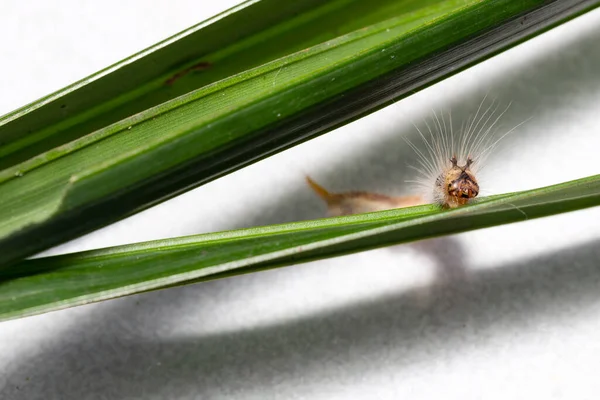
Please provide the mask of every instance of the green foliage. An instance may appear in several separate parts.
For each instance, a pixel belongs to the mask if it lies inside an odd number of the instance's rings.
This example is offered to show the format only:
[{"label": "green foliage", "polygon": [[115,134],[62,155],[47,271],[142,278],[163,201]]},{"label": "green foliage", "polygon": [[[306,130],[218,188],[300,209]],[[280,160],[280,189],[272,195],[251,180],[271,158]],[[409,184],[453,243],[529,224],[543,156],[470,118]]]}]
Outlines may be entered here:
[{"label": "green foliage", "polygon": [[598,204],[598,177],[518,194],[497,197],[463,209],[445,212],[426,207],[198,236],[23,262],[22,258],[105,225],[355,119],[384,106],[599,5],[600,0],[372,0],[296,1],[263,0],[245,3],[58,92],[0,118],[0,306],[0,318],[12,318],[190,282],[285,265],[397,243],[568,211]]}]

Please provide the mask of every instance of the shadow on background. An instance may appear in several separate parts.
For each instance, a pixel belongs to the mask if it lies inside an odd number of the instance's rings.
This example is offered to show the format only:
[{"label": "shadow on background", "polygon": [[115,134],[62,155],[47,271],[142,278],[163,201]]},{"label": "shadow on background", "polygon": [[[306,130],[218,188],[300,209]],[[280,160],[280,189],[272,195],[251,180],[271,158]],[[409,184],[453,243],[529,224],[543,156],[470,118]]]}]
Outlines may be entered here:
[{"label": "shadow on background", "polygon": [[[417,289],[368,301],[355,302],[340,308],[278,324],[227,333],[165,339],[149,336],[143,338],[127,337],[126,331],[103,331],[114,324],[134,323],[144,310],[129,303],[96,320],[80,325],[54,346],[21,362],[8,371],[10,385],[1,396],[15,400],[36,398],[34,394],[59,392],[61,399],[81,399],[92,393],[95,398],[176,398],[187,394],[206,395],[240,395],[244,392],[267,391],[276,382],[324,379],[322,374],[341,375],[335,379],[359,379],[363,374],[389,366],[397,369],[415,363],[468,349],[488,338],[496,331],[526,327],[537,319],[555,317],[557,312],[571,314],[596,302],[600,284],[600,242],[591,242],[583,246],[498,268],[474,273],[471,279],[438,286],[424,306]],[[206,293],[197,300],[198,308],[211,302],[210,282],[193,287]],[[173,313],[177,305],[161,302],[151,315]],[[186,288],[170,289],[164,299],[187,292]],[[244,283],[242,279],[229,279],[220,282],[232,287]],[[176,323],[176,316],[155,323]]]},{"label": "shadow on background", "polygon": [[[330,311],[264,327],[221,334],[167,339],[160,338],[161,327],[177,323],[182,316],[178,309],[202,311],[226,292],[231,293],[265,275],[257,274],[146,294],[119,301],[90,315],[62,337],[35,353],[22,357],[5,372],[9,386],[0,391],[0,397],[14,400],[40,398],[80,399],[85,398],[175,398],[188,393],[234,395],[240,391],[267,390],[274,382],[319,380],[326,370],[342,379],[360,378],[368,369],[385,368],[385,362],[378,366],[368,360],[384,360],[396,368],[462,349],[499,329],[514,328],[538,318],[550,317],[561,310],[586,306],[596,300],[600,288],[599,243],[593,242],[579,247],[487,271],[472,273],[469,279],[452,279],[437,286],[426,305],[417,300],[418,290],[350,304]],[[567,60],[581,54],[600,63],[600,27],[561,48],[554,48],[526,65],[507,71],[485,87],[499,99],[517,99],[504,123],[513,126],[532,115],[543,118],[570,104],[570,96],[599,90],[600,70],[574,73]],[[371,190],[403,184],[407,176],[406,161],[412,161],[413,152],[404,145],[401,135],[415,130],[408,122],[398,121],[398,133],[355,154],[350,165],[332,165],[329,174],[320,176],[324,185],[334,182],[343,187]],[[283,198],[264,207],[265,213],[259,217],[240,220],[236,227],[262,225],[320,217],[325,209],[303,184]],[[455,119],[467,118],[473,111],[473,98],[481,98],[480,93],[466,93],[448,105]],[[136,325],[152,327],[143,335],[130,333]],[[460,267],[459,259],[441,261]],[[361,174],[351,173],[357,164],[364,170]],[[436,245],[452,246],[452,242],[442,242]],[[374,167],[375,173],[363,172]]]}]

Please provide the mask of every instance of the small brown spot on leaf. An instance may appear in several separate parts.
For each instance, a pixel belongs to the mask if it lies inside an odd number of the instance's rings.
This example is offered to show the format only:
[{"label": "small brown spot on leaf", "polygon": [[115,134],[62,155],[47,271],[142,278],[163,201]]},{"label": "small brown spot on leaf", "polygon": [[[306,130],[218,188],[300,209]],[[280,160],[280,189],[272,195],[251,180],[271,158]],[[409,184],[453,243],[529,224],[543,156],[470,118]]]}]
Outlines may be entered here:
[{"label": "small brown spot on leaf", "polygon": [[202,71],[206,70],[210,68],[212,64],[206,61],[202,61],[174,74],[174,75],[165,82],[166,85],[171,85],[181,78],[185,76],[191,72]]}]

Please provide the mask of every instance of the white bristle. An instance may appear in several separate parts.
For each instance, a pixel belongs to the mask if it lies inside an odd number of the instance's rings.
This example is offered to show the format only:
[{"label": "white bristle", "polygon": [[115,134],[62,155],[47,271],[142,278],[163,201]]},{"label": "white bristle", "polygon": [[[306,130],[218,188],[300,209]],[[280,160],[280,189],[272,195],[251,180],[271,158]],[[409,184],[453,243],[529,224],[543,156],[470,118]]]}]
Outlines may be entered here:
[{"label": "white bristle", "polygon": [[409,166],[416,171],[417,175],[415,179],[406,181],[415,186],[414,190],[423,196],[427,201],[443,205],[445,201],[446,195],[443,188],[436,184],[436,180],[445,174],[452,167],[451,158],[456,157],[459,166],[464,166],[470,158],[473,162],[469,170],[477,177],[484,167],[486,160],[502,139],[526,122],[526,120],[501,135],[498,139],[494,140],[499,128],[499,121],[510,107],[510,103],[505,107],[501,109],[500,104],[494,99],[484,111],[484,104],[487,98],[487,94],[479,105],[473,117],[463,122],[457,133],[454,129],[451,112],[439,112],[432,111],[432,117],[424,121],[425,128],[413,124],[422,142],[422,146],[417,146],[407,138],[404,139],[417,155],[417,164]]}]

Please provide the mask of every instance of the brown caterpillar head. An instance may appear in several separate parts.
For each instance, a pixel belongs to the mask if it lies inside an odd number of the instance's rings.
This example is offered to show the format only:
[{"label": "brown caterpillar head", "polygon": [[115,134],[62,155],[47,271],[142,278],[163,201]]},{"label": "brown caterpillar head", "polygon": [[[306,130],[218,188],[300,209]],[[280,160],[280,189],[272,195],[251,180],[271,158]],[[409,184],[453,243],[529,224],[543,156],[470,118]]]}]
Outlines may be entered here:
[{"label": "brown caterpillar head", "polygon": [[444,186],[443,188],[446,194],[445,199],[445,207],[454,208],[465,204],[471,199],[477,196],[479,192],[479,186],[475,177],[470,168],[473,162],[472,158],[468,157],[465,166],[459,166],[457,159],[454,155],[450,160],[453,166],[445,173]]}]

